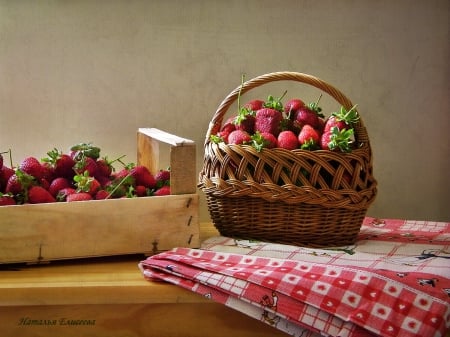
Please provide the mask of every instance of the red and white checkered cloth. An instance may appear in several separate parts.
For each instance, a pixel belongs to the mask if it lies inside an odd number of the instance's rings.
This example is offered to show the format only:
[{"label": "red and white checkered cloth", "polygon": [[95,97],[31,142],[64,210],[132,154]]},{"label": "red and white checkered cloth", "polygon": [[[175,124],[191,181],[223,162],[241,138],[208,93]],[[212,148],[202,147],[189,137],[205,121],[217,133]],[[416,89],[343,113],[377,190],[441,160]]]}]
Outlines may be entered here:
[{"label": "red and white checkered cloth", "polygon": [[262,321],[294,336],[407,336],[434,337],[445,336],[450,326],[450,223],[366,218],[356,245],[326,249],[317,249],[228,238],[220,236],[209,239],[203,243],[201,249],[178,248],[147,258],[138,265],[147,280],[169,282],[198,293]]}]

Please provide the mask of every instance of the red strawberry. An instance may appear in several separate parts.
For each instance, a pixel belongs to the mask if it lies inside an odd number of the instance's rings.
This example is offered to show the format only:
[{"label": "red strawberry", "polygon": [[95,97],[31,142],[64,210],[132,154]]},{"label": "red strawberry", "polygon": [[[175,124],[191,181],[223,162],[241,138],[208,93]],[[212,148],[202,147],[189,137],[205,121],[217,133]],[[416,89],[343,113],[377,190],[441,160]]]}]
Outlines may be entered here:
[{"label": "red strawberry", "polygon": [[270,149],[273,148],[277,147],[277,139],[273,134],[269,133],[261,133],[261,136],[265,139],[266,143],[266,147]]},{"label": "red strawberry", "polygon": [[28,202],[32,204],[45,203],[56,202],[56,200],[47,190],[40,186],[31,186],[28,191]]},{"label": "red strawberry", "polygon": [[310,125],[314,128],[318,128],[319,126],[319,118],[316,112],[305,106],[296,111],[294,122],[294,123],[301,128],[305,125]]},{"label": "red strawberry", "polygon": [[298,139],[295,133],[291,131],[287,130],[279,133],[277,140],[278,147],[281,148],[289,150],[293,150],[297,148],[298,148]]},{"label": "red strawberry", "polygon": [[134,177],[135,181],[135,185],[142,185],[148,188],[155,188],[156,184],[156,181],[153,175],[152,175],[147,167],[142,165],[138,165],[130,170],[131,176]]},{"label": "red strawberry", "polygon": [[106,157],[104,158],[97,159],[96,164],[97,169],[95,173],[95,176],[96,178],[101,177],[108,177],[112,174],[113,168],[111,164],[107,159]]},{"label": "red strawberry", "polygon": [[77,192],[85,192],[90,194],[93,195],[100,189],[100,184],[97,179],[96,179],[88,174],[90,173],[86,170],[83,174],[79,174],[74,177],[75,184]]},{"label": "red strawberry", "polygon": [[228,143],[231,144],[235,144],[237,145],[249,143],[251,141],[251,137],[250,134],[245,131],[241,130],[235,130],[230,133],[228,137]]},{"label": "red strawberry", "polygon": [[82,174],[86,171],[87,171],[89,176],[93,177],[96,175],[97,167],[96,160],[90,157],[82,157],[80,160],[75,163],[74,168],[75,172],[78,174]]},{"label": "red strawberry", "polygon": [[[145,186],[139,185],[135,187],[135,191],[134,191],[136,196],[139,197],[143,197],[147,196],[147,188]],[[167,186],[165,185],[161,185],[160,189],[162,186]]]},{"label": "red strawberry", "polygon": [[14,205],[17,203],[11,194],[4,194],[0,193],[0,206],[5,206]]},{"label": "red strawberry", "polygon": [[132,175],[130,174],[130,170],[127,166],[126,168],[124,168],[114,174],[114,179],[119,180],[125,179],[128,175]]},{"label": "red strawberry", "polygon": [[67,195],[66,201],[68,202],[72,202],[85,201],[93,200],[93,198],[91,195],[91,194],[84,192],[78,192],[71,194]]},{"label": "red strawberry", "polygon": [[254,111],[255,112],[260,109],[264,107],[265,102],[263,100],[255,99],[256,100],[252,100],[246,103],[243,107],[250,111]]},{"label": "red strawberry", "polygon": [[291,117],[295,116],[295,113],[301,108],[305,106],[305,104],[301,99],[296,98],[289,100],[284,106],[284,111],[286,115],[286,116]]},{"label": "red strawberry", "polygon": [[14,174],[14,170],[4,165],[3,166],[0,170],[0,192],[5,191],[8,179]]},{"label": "red strawberry", "polygon": [[163,186],[154,192],[154,196],[161,196],[170,195],[170,186],[164,185],[166,186]]},{"label": "red strawberry", "polygon": [[41,178],[39,181],[39,186],[43,187],[44,189],[48,190],[50,186],[50,184],[48,180],[44,178]]},{"label": "red strawberry", "polygon": [[107,186],[111,181],[111,176],[108,177],[104,176],[97,176],[95,177],[102,187]]},{"label": "red strawberry", "polygon": [[341,111],[332,113],[330,117],[326,120],[323,133],[328,132],[334,127],[336,127],[340,130],[352,128],[353,124],[359,120],[359,116],[356,110],[356,104],[348,111],[343,107],[339,110]]},{"label": "red strawberry", "polygon": [[73,169],[75,162],[69,155],[63,154],[55,148],[47,153],[48,157],[41,160],[45,163],[49,163],[47,164],[54,168],[54,177],[64,177],[70,180],[74,177],[75,173]]},{"label": "red strawberry", "polygon": [[50,182],[56,177],[54,167],[52,167],[50,163],[43,161],[41,163],[43,174],[42,178],[45,179]]},{"label": "red strawberry", "polygon": [[61,177],[57,177],[51,182],[49,187],[48,190],[52,196],[56,197],[59,191],[65,188],[71,187],[71,184],[67,178]]},{"label": "red strawberry", "polygon": [[56,196],[56,200],[59,201],[66,201],[68,195],[76,193],[76,191],[74,188],[68,187],[69,188],[64,188],[58,191],[58,192]]},{"label": "red strawberry", "polygon": [[28,157],[24,159],[23,159],[19,166],[19,169],[28,174],[36,178],[37,182],[38,181],[43,177],[44,171],[41,164],[39,160],[34,157]]},{"label": "red strawberry", "polygon": [[0,153],[0,170],[3,166],[3,160],[4,162],[3,158],[2,153]]},{"label": "red strawberry", "polygon": [[321,139],[320,144],[322,149],[327,150],[342,152],[351,152],[351,142],[352,142],[351,138],[353,135],[353,129],[347,129],[339,130],[338,127],[334,127],[329,131],[323,133]]},{"label": "red strawberry", "polygon": [[271,108],[264,108],[256,111],[255,122],[255,131],[259,131],[261,133],[272,133],[276,138],[281,130],[281,123],[283,119],[282,112]]},{"label": "red strawberry", "polygon": [[58,176],[65,177],[71,180],[74,176],[75,172],[73,167],[75,166],[75,162],[69,155],[65,154],[61,154],[61,155],[55,164],[55,175]]},{"label": "red strawberry", "polygon": [[11,193],[15,195],[18,194],[24,193],[32,183],[35,179],[33,177],[23,172],[19,169],[16,169],[15,172],[8,180],[5,190],[7,193]]},{"label": "red strawberry", "polygon": [[227,119],[227,120],[221,128],[220,131],[228,132],[229,133],[235,130],[236,128],[236,126],[234,122],[236,117],[237,116],[234,116]]},{"label": "red strawberry", "polygon": [[99,189],[95,195],[95,199],[97,200],[101,200],[108,199],[111,197],[109,192],[105,190],[101,189],[100,191]]},{"label": "red strawberry", "polygon": [[319,132],[310,125],[306,124],[307,125],[304,125],[300,132],[298,136],[298,139],[301,149],[310,150],[314,150],[319,148],[320,141],[320,137]]},{"label": "red strawberry", "polygon": [[[229,141],[228,139],[230,132],[226,130],[221,130],[223,131],[219,131],[216,135],[211,135],[211,141],[215,143],[219,143],[221,142],[228,143]],[[234,128],[233,132],[235,130]]]},{"label": "red strawberry", "polygon": [[160,187],[164,185],[170,185],[170,170],[160,170],[155,174],[156,186],[159,187]]},{"label": "red strawberry", "polygon": [[235,121],[236,125],[236,127],[235,125],[236,130],[242,130],[247,132],[250,134],[254,133],[255,122],[255,118],[253,115],[249,114],[244,114],[244,115],[236,117]]}]

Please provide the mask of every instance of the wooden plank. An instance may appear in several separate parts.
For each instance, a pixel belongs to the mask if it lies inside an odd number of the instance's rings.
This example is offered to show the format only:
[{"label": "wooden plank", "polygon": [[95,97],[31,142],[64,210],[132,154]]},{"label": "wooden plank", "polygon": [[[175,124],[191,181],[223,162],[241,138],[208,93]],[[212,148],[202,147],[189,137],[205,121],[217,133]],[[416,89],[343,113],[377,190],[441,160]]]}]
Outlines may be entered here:
[{"label": "wooden plank", "polygon": [[188,146],[181,146],[176,147],[172,146],[170,152],[170,165],[171,175],[178,177],[171,182],[171,194],[183,194],[196,193],[197,178],[196,161],[196,150],[195,146],[190,145]]},{"label": "wooden plank", "polygon": [[60,259],[94,256],[103,256],[119,254],[148,253],[170,249],[176,246],[197,247],[199,243],[198,212],[198,194],[187,195],[104,200],[70,203],[55,203],[13,206],[0,208],[2,223],[0,227],[0,261],[5,263],[24,262],[39,262]]}]

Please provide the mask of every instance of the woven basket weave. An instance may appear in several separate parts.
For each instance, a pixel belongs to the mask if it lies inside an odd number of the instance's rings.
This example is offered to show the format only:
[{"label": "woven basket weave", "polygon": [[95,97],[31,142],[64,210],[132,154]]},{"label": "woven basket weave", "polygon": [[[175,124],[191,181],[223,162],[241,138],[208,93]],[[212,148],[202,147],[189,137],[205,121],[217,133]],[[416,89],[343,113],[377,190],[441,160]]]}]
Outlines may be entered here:
[{"label": "woven basket weave", "polygon": [[205,194],[210,216],[215,226],[222,235],[236,238],[260,240],[278,243],[316,247],[324,247],[349,245],[355,242],[368,208],[375,198],[377,184],[372,171],[372,153],[367,132],[361,119],[354,127],[355,141],[359,146],[350,153],[341,153],[323,150],[311,151],[306,150],[264,149],[258,153],[251,145],[237,145],[211,142],[209,137],[219,131],[228,108],[237,100],[239,92],[244,93],[252,89],[274,81],[294,81],[313,86],[328,94],[348,110],[353,106],[352,102],[333,86],[313,76],[295,72],[276,72],[259,76],[246,82],[232,91],[222,102],[217,109],[211,121],[206,135],[203,167],[199,175],[199,186]]}]

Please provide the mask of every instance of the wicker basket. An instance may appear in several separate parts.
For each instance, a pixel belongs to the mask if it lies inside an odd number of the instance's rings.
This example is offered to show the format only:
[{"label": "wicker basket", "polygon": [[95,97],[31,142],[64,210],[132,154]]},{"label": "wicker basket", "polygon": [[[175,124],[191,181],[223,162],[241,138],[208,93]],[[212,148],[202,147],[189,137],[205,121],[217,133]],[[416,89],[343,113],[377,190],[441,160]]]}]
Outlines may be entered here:
[{"label": "wicker basket", "polygon": [[[203,167],[199,175],[199,186],[205,194],[210,215],[215,226],[223,236],[313,247],[324,247],[350,245],[355,242],[368,208],[375,198],[377,184],[372,171],[372,153],[367,132],[361,120],[354,127],[355,141],[359,146],[350,153],[342,153],[320,150],[316,151],[275,149],[264,149],[258,153],[251,145],[236,145],[211,142],[209,137],[220,130],[224,116],[228,109],[237,99],[241,90],[241,95],[251,89],[270,82],[287,80],[300,82],[317,88],[328,94],[348,110],[353,106],[352,102],[337,89],[322,80],[310,75],[294,72],[276,72],[259,76],[246,82],[231,92],[220,104],[211,121],[206,135]],[[344,179],[344,174],[352,179]],[[304,171],[309,173],[306,179]],[[302,184],[294,184],[300,180]]]}]

